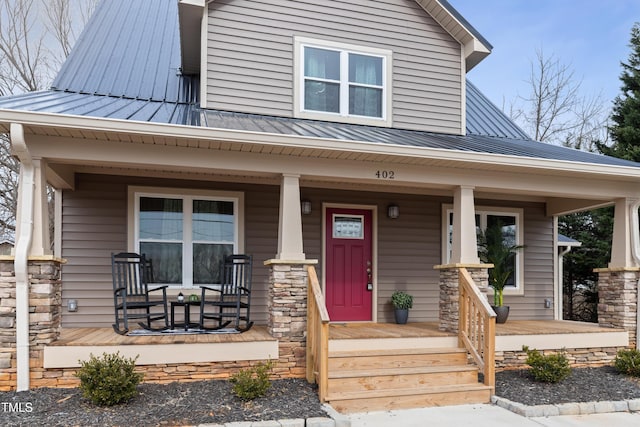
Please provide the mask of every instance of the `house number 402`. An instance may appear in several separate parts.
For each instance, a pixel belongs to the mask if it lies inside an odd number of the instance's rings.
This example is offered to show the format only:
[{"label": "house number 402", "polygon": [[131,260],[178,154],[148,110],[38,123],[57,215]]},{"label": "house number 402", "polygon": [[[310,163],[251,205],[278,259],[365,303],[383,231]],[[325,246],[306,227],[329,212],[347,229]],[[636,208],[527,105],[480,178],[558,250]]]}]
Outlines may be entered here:
[{"label": "house number 402", "polygon": [[375,174],[376,178],[381,179],[391,179],[389,180],[395,179],[395,172],[392,170],[377,170]]}]

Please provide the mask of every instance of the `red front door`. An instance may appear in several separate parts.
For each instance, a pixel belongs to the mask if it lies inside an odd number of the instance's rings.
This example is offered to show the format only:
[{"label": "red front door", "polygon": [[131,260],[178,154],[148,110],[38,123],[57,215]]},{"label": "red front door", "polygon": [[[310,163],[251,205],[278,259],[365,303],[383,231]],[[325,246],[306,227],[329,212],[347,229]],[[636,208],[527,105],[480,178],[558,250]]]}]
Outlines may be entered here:
[{"label": "red front door", "polygon": [[326,213],[326,293],[325,297],[328,311],[331,321],[368,321],[372,320],[372,226],[372,212],[368,210],[336,208],[327,208]]}]

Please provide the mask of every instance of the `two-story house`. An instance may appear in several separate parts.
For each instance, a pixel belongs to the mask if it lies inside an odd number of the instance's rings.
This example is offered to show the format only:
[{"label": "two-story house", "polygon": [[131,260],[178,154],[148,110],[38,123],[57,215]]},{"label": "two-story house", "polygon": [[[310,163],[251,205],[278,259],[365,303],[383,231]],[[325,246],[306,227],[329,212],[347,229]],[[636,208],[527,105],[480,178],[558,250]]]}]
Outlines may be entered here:
[{"label": "two-story house", "polygon": [[[459,346],[459,314],[464,303],[458,292],[458,278],[470,272],[472,288],[486,293],[487,266],[479,260],[476,232],[498,222],[514,242],[525,247],[515,258],[515,274],[504,295],[511,316],[494,339],[480,334],[504,364],[515,363],[523,343],[536,348],[567,348],[576,363],[611,360],[611,350],[636,344],[637,319],[624,305],[636,301],[640,250],[637,233],[637,208],[640,197],[640,164],[532,141],[465,78],[491,52],[492,46],[445,0],[108,0],[102,1],[49,90],[0,98],[0,130],[10,134],[13,151],[22,164],[15,255],[0,257],[2,267],[0,332],[16,340],[0,350],[0,389],[74,385],[77,361],[92,352],[117,351],[138,356],[150,382],[222,377],[257,360],[278,359],[274,375],[316,377],[318,360],[325,360],[321,397],[347,409],[386,406],[382,390],[374,403],[352,404],[360,390],[343,383],[342,394],[331,390],[331,371],[360,352],[375,360],[392,354],[414,360],[419,349]],[[200,284],[216,284],[216,268],[226,253],[250,253],[254,258],[251,311],[255,326],[243,334],[205,334],[183,338],[119,336],[111,329],[114,313],[110,254],[122,251],[145,253],[153,262],[155,283],[169,285],[169,295],[198,293]],[[562,322],[556,220],[562,214],[615,204],[616,220],[611,261],[601,272],[601,285],[608,288],[599,327]],[[415,297],[409,325],[395,327],[389,299],[394,290],[405,290]],[[422,386],[412,386],[417,395],[408,405],[456,403],[464,398],[437,397],[427,398]],[[55,234],[50,242],[46,184],[55,189]],[[306,310],[317,302],[325,322],[308,319]],[[312,304],[307,295],[309,283],[316,283],[322,296]],[[491,383],[467,401],[487,401]],[[417,384],[432,381],[417,375]]]}]

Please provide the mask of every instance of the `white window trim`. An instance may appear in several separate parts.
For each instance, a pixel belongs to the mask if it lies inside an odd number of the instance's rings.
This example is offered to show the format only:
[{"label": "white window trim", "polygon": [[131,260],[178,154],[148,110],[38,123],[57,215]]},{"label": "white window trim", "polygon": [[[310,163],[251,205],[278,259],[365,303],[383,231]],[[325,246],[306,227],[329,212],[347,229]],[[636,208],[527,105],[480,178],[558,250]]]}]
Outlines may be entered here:
[{"label": "white window trim", "polygon": [[[515,216],[517,236],[517,245],[523,245],[524,239],[524,219],[523,221],[524,210],[520,208],[499,207],[485,206],[475,206],[475,215],[481,215],[481,226],[486,227],[486,223],[483,224],[482,216],[490,215],[501,216]],[[442,204],[442,264],[448,264],[451,251],[448,235],[449,221],[450,214],[453,212],[453,204]],[[524,295],[525,282],[524,279],[524,251],[516,251],[516,260],[517,268],[515,280],[515,287],[505,287],[504,292],[505,295]],[[489,287],[489,294],[493,295],[493,289]]]},{"label": "white window trim", "polygon": [[[294,117],[318,120],[327,120],[348,123],[392,127],[392,51],[383,49],[301,37],[294,37]],[[347,52],[381,57],[383,61],[383,100],[382,104],[383,113],[381,118],[324,112],[304,110],[304,47],[338,50],[342,52]],[[341,102],[345,101],[341,94]]]},{"label": "white window trim", "polygon": [[[240,192],[216,191],[192,189],[134,186],[129,186],[128,191],[127,220],[128,240],[127,245],[129,251],[137,252],[139,247],[138,237],[139,233],[136,212],[139,212],[139,197],[143,196],[188,199],[190,200],[200,198],[207,200],[234,201],[234,215],[237,220],[234,226],[234,253],[244,253],[244,193]],[[183,266],[183,285],[170,285],[170,289],[176,290],[172,294],[187,289],[200,289],[192,284],[192,269]],[[191,248],[185,246],[184,255],[185,259],[192,259]],[[182,234],[190,233],[191,225],[186,223]]]}]

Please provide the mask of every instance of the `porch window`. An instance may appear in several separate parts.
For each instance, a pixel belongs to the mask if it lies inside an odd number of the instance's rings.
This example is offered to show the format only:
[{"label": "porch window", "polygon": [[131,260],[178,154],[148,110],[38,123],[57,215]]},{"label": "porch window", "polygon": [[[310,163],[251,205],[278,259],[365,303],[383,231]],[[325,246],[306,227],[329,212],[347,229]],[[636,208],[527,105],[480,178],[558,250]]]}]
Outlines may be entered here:
[{"label": "porch window", "polygon": [[386,124],[390,106],[390,94],[389,69],[391,58],[391,51],[353,46],[330,42],[323,42],[296,38],[297,51],[300,58],[297,66],[298,92],[296,113],[300,117],[342,121],[366,124]]},{"label": "porch window", "polygon": [[[524,212],[520,209],[477,207],[475,216],[476,228],[476,238],[478,239],[481,230],[484,231],[490,226],[501,225],[504,242],[513,245],[523,245],[523,236],[522,217]],[[516,251],[514,258],[514,273],[509,279],[505,288],[505,294],[523,294],[524,290],[523,270],[524,268],[524,251]],[[451,205],[445,206],[446,218],[445,228],[446,232],[444,241],[446,246],[443,250],[444,264],[449,263],[451,255],[452,249],[453,217],[453,209]]]},{"label": "porch window", "polygon": [[220,266],[224,256],[239,252],[238,243],[239,222],[238,217],[239,202],[237,198],[209,196],[202,194],[187,195],[157,194],[146,192],[135,192],[134,197],[134,250],[144,254],[151,260],[153,267],[154,283],[190,288],[200,285],[212,285],[221,283]]}]

